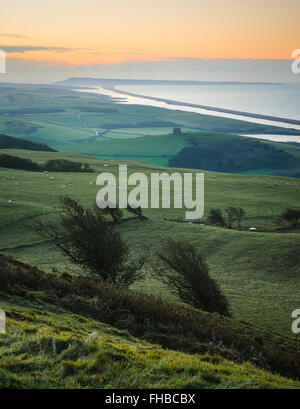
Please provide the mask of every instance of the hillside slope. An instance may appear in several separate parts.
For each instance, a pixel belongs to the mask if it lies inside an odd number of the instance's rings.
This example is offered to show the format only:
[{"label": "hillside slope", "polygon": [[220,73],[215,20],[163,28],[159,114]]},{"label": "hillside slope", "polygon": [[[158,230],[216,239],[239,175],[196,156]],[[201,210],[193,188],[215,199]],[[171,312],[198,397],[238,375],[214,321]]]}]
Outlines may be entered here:
[{"label": "hillside slope", "polygon": [[[300,388],[300,382],[291,380],[260,369],[247,362],[235,362],[238,356],[247,360],[247,355],[256,357],[258,364],[262,364],[273,356],[272,361],[279,369],[275,372],[296,371],[298,355],[294,343],[263,331],[257,332],[251,327],[230,319],[223,322],[216,316],[190,311],[191,316],[203,323],[198,329],[200,339],[196,334],[189,340],[193,342],[194,350],[202,345],[203,353],[184,353],[175,350],[184,348],[183,337],[175,334],[168,336],[173,344],[172,350],[166,349],[135,337],[130,334],[132,327],[129,320],[123,320],[123,330],[117,329],[103,323],[96,317],[109,317],[105,311],[105,295],[109,290],[112,296],[115,290],[107,288],[102,289],[97,284],[67,275],[46,274],[31,266],[0,256],[0,308],[7,313],[7,334],[0,334],[0,388],[185,388]],[[163,314],[168,314],[168,320],[172,319],[172,306],[156,304],[152,304],[152,310],[145,309],[145,314],[161,313],[161,318],[154,321],[163,323]],[[255,333],[264,345],[263,350],[250,352],[247,342],[255,342]],[[123,292],[116,292],[123,302],[123,315],[127,295]],[[139,301],[135,306],[141,305],[142,298],[132,294],[131,302]],[[154,337],[157,330],[153,327],[149,338]],[[157,339],[160,344],[164,339],[161,334]],[[232,330],[235,338],[227,339]],[[150,299],[145,298],[144,303],[151,305]],[[224,344],[216,338],[224,336]],[[180,318],[180,313],[177,306],[175,314]],[[220,355],[225,355],[233,357],[229,360]],[[70,286],[69,294],[66,285],[68,281]],[[203,337],[210,341],[203,344]],[[136,319],[140,312],[136,309]],[[99,296],[93,297],[90,291]],[[151,324],[151,319],[148,324],[148,332]],[[193,319],[190,325],[193,332]],[[117,315],[112,320],[119,320]],[[225,345],[231,343],[230,349]],[[275,347],[278,352],[274,355]]]},{"label": "hillside slope", "polygon": [[[285,177],[271,177],[248,175],[239,175],[205,172],[205,209],[204,222],[211,208],[219,208],[224,212],[227,207],[234,206],[242,207],[246,213],[242,231],[226,230],[208,225],[181,223],[185,216],[185,209],[174,209],[172,204],[170,209],[145,209],[144,213],[149,219],[146,223],[133,222],[120,225],[119,229],[132,251],[138,253],[144,243],[148,245],[154,254],[168,236],[187,240],[194,244],[205,257],[209,265],[211,273],[224,291],[230,302],[234,317],[256,325],[291,337],[291,312],[299,306],[300,274],[299,229],[279,229],[275,219],[287,207],[299,207],[300,197],[299,180]],[[56,210],[61,195],[69,195],[88,207],[93,205],[99,187],[95,185],[97,174],[83,173],[58,173],[46,175],[41,172],[27,172],[5,169],[0,169],[0,252],[4,253],[39,266],[47,270],[67,271],[74,268],[64,256],[49,242],[36,235],[30,228],[32,221],[42,213],[53,220],[57,217]],[[65,153],[37,152],[21,150],[6,150],[4,152],[26,158],[31,158],[34,162],[43,163],[49,159],[62,158],[89,164],[97,172],[111,172],[118,176],[118,163],[127,163],[129,172],[144,172],[149,179],[152,172],[183,172],[187,169],[165,168],[134,161],[105,161],[94,158]],[[136,284],[135,288],[144,292],[162,296],[166,299],[172,299],[168,289],[153,279],[150,270],[144,285]],[[262,231],[254,232],[246,231],[250,226]]]},{"label": "hillside slope", "polygon": [[38,151],[55,152],[55,150],[44,144],[41,144],[14,137],[5,135],[0,135],[0,149],[24,149],[34,151]]}]

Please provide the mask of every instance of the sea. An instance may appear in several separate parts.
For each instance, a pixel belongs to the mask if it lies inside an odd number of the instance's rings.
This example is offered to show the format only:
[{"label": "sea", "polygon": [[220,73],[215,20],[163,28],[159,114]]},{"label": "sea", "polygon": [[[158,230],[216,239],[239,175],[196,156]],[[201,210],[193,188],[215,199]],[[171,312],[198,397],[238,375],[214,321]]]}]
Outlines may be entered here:
[{"label": "sea", "polygon": [[[241,83],[203,84],[196,85],[118,85],[112,90],[102,88],[98,87],[93,90],[85,90],[105,94],[117,99],[122,103],[131,104],[137,104],[157,106],[170,109],[174,109],[242,120],[250,122],[276,126],[292,129],[300,130],[300,124],[294,124],[280,121],[280,117],[289,120],[293,120],[300,121],[300,83],[289,84],[257,83]],[[273,120],[241,116],[235,113],[228,113],[183,105],[179,103],[201,105],[206,107],[231,110],[269,116]],[[288,142],[300,142],[300,136],[286,135],[283,134],[279,135],[248,135],[251,136],[275,141]],[[165,101],[153,100],[152,97],[175,102],[178,104],[169,103]]]}]

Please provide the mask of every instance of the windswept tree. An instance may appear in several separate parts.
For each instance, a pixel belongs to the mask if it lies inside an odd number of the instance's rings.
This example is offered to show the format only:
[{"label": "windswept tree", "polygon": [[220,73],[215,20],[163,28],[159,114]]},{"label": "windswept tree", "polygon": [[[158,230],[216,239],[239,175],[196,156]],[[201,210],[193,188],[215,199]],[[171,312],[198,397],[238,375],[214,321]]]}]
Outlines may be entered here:
[{"label": "windswept tree", "polygon": [[208,267],[202,256],[192,244],[181,241],[177,241],[169,238],[157,255],[160,262],[155,271],[155,276],[163,283],[167,285],[171,293],[179,297],[185,303],[208,312],[216,312],[222,315],[230,316],[229,308],[227,300],[215,280],[210,277]]},{"label": "windswept tree", "polygon": [[226,221],[225,220],[222,215],[222,211],[220,209],[216,209],[214,208],[210,210],[208,218],[208,222],[213,225],[216,225],[222,227],[227,227]]},{"label": "windswept tree", "polygon": [[146,256],[143,254],[135,259],[132,259],[129,255],[129,248],[119,234],[115,229],[115,225],[107,221],[100,209],[87,209],[74,200],[68,197],[61,198],[61,204],[59,210],[59,221],[50,223],[37,222],[35,228],[39,233],[54,240],[55,245],[75,264],[80,265],[90,273],[95,275],[102,280],[114,284],[125,286],[129,286],[138,280],[144,279],[143,267],[146,261]]},{"label": "windswept tree", "polygon": [[292,227],[296,227],[299,224],[300,220],[300,211],[299,209],[291,208],[287,208],[279,217],[278,222],[281,224],[287,224]]},{"label": "windswept tree", "polygon": [[242,229],[241,224],[241,223],[245,216],[245,211],[241,208],[230,207],[226,209],[226,211],[228,219],[228,227],[231,228],[232,228],[234,222],[236,222],[240,231]]}]

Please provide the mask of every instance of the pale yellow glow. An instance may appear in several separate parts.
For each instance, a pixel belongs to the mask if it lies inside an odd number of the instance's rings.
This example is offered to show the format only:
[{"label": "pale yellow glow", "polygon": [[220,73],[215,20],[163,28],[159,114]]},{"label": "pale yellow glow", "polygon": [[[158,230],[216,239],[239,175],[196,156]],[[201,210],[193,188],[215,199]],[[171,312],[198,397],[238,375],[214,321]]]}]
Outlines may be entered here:
[{"label": "pale yellow glow", "polygon": [[292,50],[300,47],[300,0],[294,0],[108,0],[53,0],[49,3],[38,0],[11,0],[1,4],[0,46],[27,46],[61,47],[72,49],[68,51],[49,50],[29,51],[22,53],[9,53],[9,57],[77,64],[112,63],[135,60],[157,60],[176,57],[211,58],[290,58]]}]

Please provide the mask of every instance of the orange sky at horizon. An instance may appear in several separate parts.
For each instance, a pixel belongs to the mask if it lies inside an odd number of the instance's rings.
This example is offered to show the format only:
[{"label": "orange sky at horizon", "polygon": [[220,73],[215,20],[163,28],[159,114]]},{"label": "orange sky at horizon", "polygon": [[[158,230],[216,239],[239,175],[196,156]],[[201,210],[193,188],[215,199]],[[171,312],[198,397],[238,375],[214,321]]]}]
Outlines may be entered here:
[{"label": "orange sky at horizon", "polygon": [[118,63],[126,61],[137,61],[162,60],[170,58],[213,58],[290,59],[292,51],[300,47],[300,0],[153,0],[149,1],[139,0],[93,0],[80,1],[76,0],[52,0],[50,4],[36,0],[11,0],[1,5],[0,47],[7,51],[7,58],[18,58],[33,61],[44,61],[50,64],[87,64]]}]

